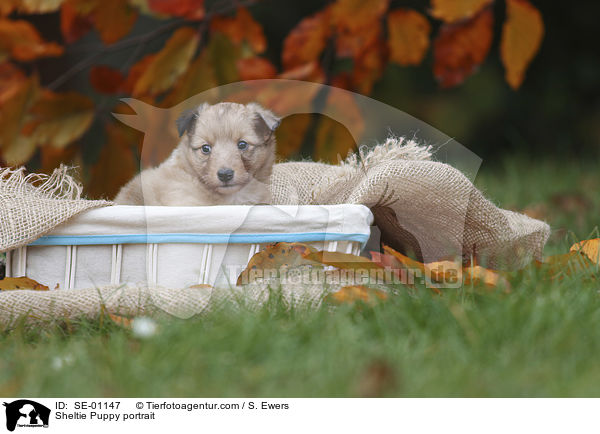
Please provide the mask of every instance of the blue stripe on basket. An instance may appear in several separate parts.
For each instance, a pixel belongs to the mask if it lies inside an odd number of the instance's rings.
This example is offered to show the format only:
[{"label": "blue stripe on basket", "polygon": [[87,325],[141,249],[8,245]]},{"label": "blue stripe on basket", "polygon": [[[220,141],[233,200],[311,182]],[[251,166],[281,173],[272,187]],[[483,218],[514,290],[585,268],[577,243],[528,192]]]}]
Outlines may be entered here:
[{"label": "blue stripe on basket", "polygon": [[80,235],[74,236],[52,235],[44,236],[29,244],[40,246],[71,245],[101,245],[124,244],[136,244],[189,243],[220,244],[232,243],[239,244],[260,244],[276,242],[299,242],[322,241],[355,241],[364,244],[368,241],[369,235],[358,233],[283,233],[261,234],[196,234],[192,233],[162,234],[130,234],[108,235]]}]

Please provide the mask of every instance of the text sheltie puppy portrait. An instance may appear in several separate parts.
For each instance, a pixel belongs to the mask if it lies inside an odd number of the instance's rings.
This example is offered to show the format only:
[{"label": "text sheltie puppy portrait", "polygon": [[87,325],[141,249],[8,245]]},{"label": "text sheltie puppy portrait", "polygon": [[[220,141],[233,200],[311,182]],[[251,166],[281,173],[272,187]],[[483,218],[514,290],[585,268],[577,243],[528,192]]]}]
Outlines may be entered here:
[{"label": "text sheltie puppy portrait", "polygon": [[280,118],[258,104],[219,103],[214,105],[204,104],[182,113],[177,120],[178,132],[181,138],[177,147],[165,161],[157,167],[144,170],[123,187],[114,200],[118,204],[139,205],[188,206],[241,204],[268,204],[271,200],[268,182],[271,175],[275,157],[276,142],[274,132],[280,122]]}]

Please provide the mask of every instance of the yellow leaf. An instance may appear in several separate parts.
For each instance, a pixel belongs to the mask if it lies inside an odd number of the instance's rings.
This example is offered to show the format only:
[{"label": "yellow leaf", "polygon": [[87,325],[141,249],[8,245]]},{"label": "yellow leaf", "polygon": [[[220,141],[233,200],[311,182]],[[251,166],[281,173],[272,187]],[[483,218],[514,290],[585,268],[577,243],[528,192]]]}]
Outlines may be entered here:
[{"label": "yellow leaf", "polygon": [[426,53],[429,46],[429,36],[431,27],[427,19],[421,14],[416,11],[408,9],[398,9],[389,13],[387,18],[388,34],[388,41],[390,52],[390,60],[401,65],[417,65],[421,63]]},{"label": "yellow leaf", "polygon": [[600,264],[600,237],[595,239],[585,240],[578,243],[573,244],[570,249],[571,252],[578,252],[582,253],[588,257],[591,261],[597,264]]},{"label": "yellow leaf", "polygon": [[211,31],[225,34],[237,45],[241,44],[244,40],[248,43],[254,53],[261,53],[265,51],[267,44],[263,31],[262,26],[255,20],[247,9],[243,7],[239,7],[234,18],[226,17],[215,17],[211,22]]},{"label": "yellow leaf", "polygon": [[90,126],[94,117],[94,109],[93,102],[87,97],[74,91],[61,94],[45,90],[41,97],[31,109],[33,119],[24,126],[32,132],[25,133],[34,140],[37,145],[48,145],[58,148],[63,148],[74,141],[81,137]]},{"label": "yellow leaf", "polygon": [[471,18],[488,5],[492,3],[493,0],[431,0],[431,7],[430,14],[434,17],[449,23],[452,22]]},{"label": "yellow leaf", "polygon": [[251,283],[262,278],[277,275],[281,269],[287,269],[304,265],[319,265],[305,256],[317,250],[303,243],[292,243],[280,242],[267,245],[264,249],[254,255],[250,260],[245,270],[239,276],[236,284],[239,285]]},{"label": "yellow leaf", "polygon": [[506,291],[510,291],[510,284],[506,278],[496,271],[490,270],[480,266],[472,266],[463,268],[464,284],[470,284],[477,285],[482,284],[488,287],[494,288],[499,287],[503,287]]},{"label": "yellow leaf", "polygon": [[49,288],[46,286],[41,284],[34,280],[24,276],[22,277],[6,277],[0,281],[0,291],[5,290],[36,290],[47,291]]},{"label": "yellow leaf", "polygon": [[352,304],[359,301],[372,305],[376,304],[377,302],[387,300],[388,296],[386,292],[361,285],[351,285],[342,287],[341,289],[326,296],[324,300],[337,304]]},{"label": "yellow leaf", "polygon": [[162,107],[171,107],[187,99],[207,90],[214,88],[218,85],[214,68],[206,52],[202,52],[191,64],[183,75],[177,82],[161,103]]},{"label": "yellow leaf", "polygon": [[164,47],[159,51],[139,78],[136,83],[133,90],[133,95],[137,97],[147,94],[154,95],[169,89],[186,70],[198,46],[199,39],[196,29],[189,27],[184,27],[175,31],[166,43]]},{"label": "yellow leaf", "polygon": [[505,69],[505,76],[506,80],[513,89],[517,89],[523,81],[526,69],[538,50],[544,35],[544,25],[540,12],[526,0],[507,0],[507,18],[503,26],[500,49],[501,59]]},{"label": "yellow leaf", "polygon": [[339,29],[346,29],[352,32],[361,30],[370,25],[376,25],[378,20],[382,17],[389,5],[389,0],[372,0],[368,1],[360,0],[337,0],[332,6],[332,18]]}]

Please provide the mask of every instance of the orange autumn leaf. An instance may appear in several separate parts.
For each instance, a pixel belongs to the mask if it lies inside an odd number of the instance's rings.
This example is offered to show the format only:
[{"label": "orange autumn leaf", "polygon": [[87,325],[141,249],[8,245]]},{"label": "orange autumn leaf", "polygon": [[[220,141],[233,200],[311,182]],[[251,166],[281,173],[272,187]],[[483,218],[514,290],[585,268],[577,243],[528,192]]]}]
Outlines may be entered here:
[{"label": "orange autumn leaf", "polygon": [[72,2],[67,0],[62,4],[60,14],[60,24],[61,32],[66,43],[73,43],[89,31],[92,27],[92,18],[88,15],[81,14]]},{"label": "orange autumn leaf", "polygon": [[94,10],[93,19],[94,26],[98,32],[101,39],[105,44],[111,44],[116,42],[131,31],[134,24],[137,19],[138,13],[127,1],[119,0],[102,0]]},{"label": "orange autumn leaf", "polygon": [[505,78],[509,85],[514,89],[519,88],[524,79],[526,69],[533,58],[539,49],[544,33],[544,25],[540,12],[526,0],[507,0],[507,18],[503,26],[501,40],[500,53],[502,62],[505,68]]},{"label": "orange autumn leaf", "polygon": [[121,87],[125,79],[123,75],[119,70],[106,65],[98,65],[90,68],[90,83],[94,89],[98,92],[106,94],[112,94],[120,92]]},{"label": "orange autumn leaf", "polygon": [[426,53],[429,46],[429,36],[431,29],[429,22],[423,15],[416,11],[409,9],[398,9],[389,13],[387,18],[388,38],[390,61],[403,65],[419,65],[422,61]]},{"label": "orange autumn leaf", "polygon": [[122,316],[109,313],[108,314],[109,318],[116,324],[124,328],[131,328],[132,320],[132,319]]},{"label": "orange autumn leaf", "polygon": [[6,277],[0,280],[0,291],[13,290],[36,290],[45,291],[49,290],[48,286],[41,284],[34,280],[24,276],[22,277]]},{"label": "orange autumn leaf", "polygon": [[371,93],[374,83],[382,76],[387,60],[387,48],[382,40],[376,40],[372,45],[368,47],[357,56],[354,60],[354,64],[351,77],[354,90],[367,95]]},{"label": "orange autumn leaf", "polygon": [[316,262],[306,257],[317,250],[312,247],[302,243],[294,243],[280,242],[270,244],[256,254],[252,256],[246,267],[239,276],[236,283],[239,286],[243,284],[251,283],[261,278],[268,277],[276,275],[282,269],[287,269],[304,265],[318,266]]},{"label": "orange autumn leaf", "polygon": [[163,47],[152,59],[146,69],[142,72],[133,89],[133,96],[139,96],[147,94],[154,95],[162,92],[170,88],[180,76],[184,73],[193,57],[199,42],[199,37],[196,30],[190,27],[182,27],[175,31],[168,40]]},{"label": "orange autumn leaf", "polygon": [[275,78],[277,72],[275,67],[271,62],[264,58],[258,57],[247,58],[239,59],[236,63],[240,79],[243,80],[247,80],[264,79]]},{"label": "orange autumn leaf", "polygon": [[593,269],[595,265],[583,251],[573,250],[568,253],[543,258],[543,261],[535,261],[535,266],[544,273],[547,278],[552,280],[557,279],[561,279],[565,276],[570,276]]},{"label": "orange autumn leaf", "polygon": [[337,0],[332,6],[332,18],[338,29],[345,29],[351,32],[359,31],[368,26],[377,25],[378,20],[383,16],[389,5],[389,0],[372,0],[368,1],[360,0]]},{"label": "orange autumn leaf", "polygon": [[155,12],[165,15],[185,18],[191,20],[199,20],[203,19],[205,15],[204,0],[147,0],[148,7]]},{"label": "orange autumn leaf", "polygon": [[142,75],[148,68],[155,61],[157,54],[149,54],[143,57],[130,67],[126,77],[122,85],[122,91],[125,93],[132,94],[135,86],[138,81]]},{"label": "orange autumn leaf", "polygon": [[32,24],[23,20],[12,20],[0,18],[0,60],[7,57],[10,57],[18,61],[26,62],[34,60],[41,57],[55,57],[63,54],[63,47],[53,42],[45,42]]},{"label": "orange autumn leaf", "polygon": [[487,8],[474,17],[467,21],[451,24],[444,24],[440,29],[439,33],[434,42],[434,75],[442,87],[452,87],[461,83],[476,70],[486,57],[491,45],[493,33],[493,15],[491,9]]},{"label": "orange autumn leaf", "polygon": [[325,47],[327,41],[331,34],[331,24],[330,20],[331,12],[329,8],[327,8],[311,16],[304,18],[287,36],[284,41],[283,46],[282,59],[283,65],[286,70],[317,60]]},{"label": "orange autumn leaf", "polygon": [[259,54],[265,51],[267,43],[262,27],[252,16],[246,8],[240,7],[237,11],[235,18],[225,17],[216,17],[211,22],[211,30],[214,32],[219,32],[224,34],[232,40],[237,46],[245,40],[251,48],[253,52]]},{"label": "orange autumn leaf", "polygon": [[570,249],[570,252],[579,252],[585,255],[593,262],[600,265],[600,238],[596,238],[594,239],[586,240],[573,244]]},{"label": "orange autumn leaf", "polygon": [[507,278],[497,271],[484,268],[480,266],[471,266],[463,268],[464,284],[467,285],[483,285],[492,288],[503,287],[507,292],[510,291],[511,286]]},{"label": "orange autumn leaf", "polygon": [[185,100],[202,92],[215,88],[218,84],[214,67],[206,52],[202,52],[190,65],[186,71],[176,83],[161,103],[162,107],[171,107]]},{"label": "orange autumn leaf", "polygon": [[6,16],[13,12],[18,12],[24,14],[42,14],[54,12],[58,10],[64,0],[2,0],[0,3],[0,16]]},{"label": "orange autumn leaf", "polygon": [[304,258],[315,262],[345,270],[377,270],[382,269],[382,266],[364,257],[340,252],[318,251],[314,251],[304,255]]},{"label": "orange autumn leaf", "polygon": [[362,285],[350,285],[343,287],[339,290],[330,294],[325,297],[326,301],[336,304],[352,304],[359,301],[372,305],[376,304],[378,302],[388,300],[388,294],[380,290],[375,289]]},{"label": "orange autumn leaf", "polygon": [[431,0],[431,8],[430,12],[431,16],[449,23],[456,21],[468,19],[474,16],[484,8],[490,5],[494,0]]},{"label": "orange autumn leaf", "polygon": [[358,56],[374,44],[381,38],[381,26],[379,22],[376,22],[371,25],[367,26],[359,31],[350,32],[344,29],[338,29],[335,39],[336,45],[336,54],[340,57],[354,57]]},{"label": "orange autumn leaf", "polygon": [[317,61],[312,61],[301,65],[287,70],[279,74],[278,78],[292,80],[297,80],[310,81],[314,82],[321,83],[325,81],[325,77],[324,73],[322,69]]}]

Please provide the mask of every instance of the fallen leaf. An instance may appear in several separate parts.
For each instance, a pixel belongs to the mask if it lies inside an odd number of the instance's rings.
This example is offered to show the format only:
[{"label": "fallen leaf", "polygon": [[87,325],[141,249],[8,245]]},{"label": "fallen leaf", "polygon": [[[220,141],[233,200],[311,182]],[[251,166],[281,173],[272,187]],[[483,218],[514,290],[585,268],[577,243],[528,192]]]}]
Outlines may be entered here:
[{"label": "fallen leaf", "polygon": [[452,87],[461,83],[476,70],[486,57],[491,45],[493,34],[493,15],[491,9],[487,8],[469,20],[451,24],[443,24],[434,42],[434,65],[433,69],[434,75],[442,87]]},{"label": "fallen leaf", "polygon": [[147,0],[148,7],[153,11],[163,15],[182,17],[191,20],[199,20],[203,19],[205,15],[204,0]]},{"label": "fallen leaf", "polygon": [[585,255],[593,262],[600,265],[600,238],[592,239],[581,241],[572,245],[569,252],[579,252]]},{"label": "fallen leaf", "polygon": [[271,62],[264,58],[258,57],[251,57],[237,60],[237,67],[240,79],[243,80],[269,79],[275,77],[277,73],[275,66]]},{"label": "fallen leaf", "polygon": [[379,270],[383,268],[380,265],[364,257],[340,252],[318,251],[312,251],[304,254],[305,259],[341,269],[348,270]]},{"label": "fallen leaf", "polygon": [[467,285],[484,285],[491,288],[495,288],[500,287],[505,288],[506,293],[510,291],[511,286],[507,278],[497,271],[487,269],[480,266],[472,266],[463,268],[464,284]]},{"label": "fallen leaf", "polygon": [[247,9],[243,7],[239,7],[235,17],[215,17],[211,22],[211,31],[221,33],[227,36],[234,44],[239,45],[243,42],[246,41],[254,53],[259,54],[265,51],[267,44],[263,31],[262,26],[255,20]]},{"label": "fallen leaf", "polygon": [[0,281],[0,291],[13,290],[35,290],[46,291],[50,289],[46,286],[41,284],[34,280],[24,276],[22,277],[6,277]]},{"label": "fallen leaf", "polygon": [[429,36],[431,29],[429,22],[423,15],[416,11],[411,9],[396,9],[388,14],[387,18],[388,38],[390,61],[397,63],[404,66],[409,65],[419,65],[422,61],[429,47]]},{"label": "fallen leaf", "polygon": [[544,25],[540,12],[526,0],[506,0],[507,6],[507,18],[503,26],[501,39],[500,52],[502,62],[505,68],[505,78],[509,85],[514,89],[519,88],[523,81],[527,67],[539,49],[544,33]]},{"label": "fallen leaf", "polygon": [[286,37],[283,43],[282,60],[283,65],[286,70],[294,68],[313,61],[317,60],[325,47],[327,40],[332,35],[331,20],[330,22],[331,14],[330,7],[323,10],[301,20]]},{"label": "fallen leaf", "polygon": [[330,294],[328,294],[324,300],[336,304],[352,304],[358,301],[373,305],[378,302],[387,300],[388,294],[380,290],[375,289],[362,285],[351,285],[343,287],[339,290]]},{"label": "fallen leaf", "polygon": [[108,314],[108,315],[113,322],[118,325],[124,328],[131,328],[132,320],[132,319],[122,316],[109,313]]},{"label": "fallen leaf", "polygon": [[239,276],[236,283],[239,286],[243,284],[251,283],[261,278],[277,275],[281,269],[287,269],[305,265],[317,266],[316,262],[306,258],[306,255],[317,251],[313,247],[300,243],[291,243],[281,242],[267,245],[264,249],[253,255],[245,269]]},{"label": "fallen leaf", "polygon": [[119,70],[106,65],[96,65],[90,69],[90,83],[97,92],[105,94],[112,94],[119,93],[124,82],[125,78]]},{"label": "fallen leaf", "polygon": [[0,62],[3,58],[10,57],[18,61],[25,62],[34,60],[41,57],[55,57],[63,54],[63,47],[53,42],[45,42],[32,24],[24,20],[11,20],[0,17]]},{"label": "fallen leaf", "polygon": [[431,16],[449,23],[461,20],[470,19],[484,8],[490,5],[494,0],[431,0],[431,8],[430,12]]},{"label": "fallen leaf", "polygon": [[595,265],[584,251],[580,251],[577,248],[573,249],[574,245],[569,253],[558,255],[554,255],[543,258],[543,261],[535,261],[535,266],[545,274],[549,280],[561,279],[565,276],[569,276],[590,270],[591,269],[595,268]]}]

